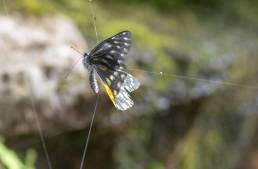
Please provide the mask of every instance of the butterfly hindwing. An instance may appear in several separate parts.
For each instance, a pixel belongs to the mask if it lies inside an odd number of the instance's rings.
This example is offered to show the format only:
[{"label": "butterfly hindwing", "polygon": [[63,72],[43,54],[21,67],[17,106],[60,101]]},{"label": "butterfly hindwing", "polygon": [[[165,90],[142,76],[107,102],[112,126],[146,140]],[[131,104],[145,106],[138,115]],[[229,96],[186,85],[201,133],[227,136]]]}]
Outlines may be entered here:
[{"label": "butterfly hindwing", "polygon": [[95,67],[96,71],[100,77],[102,81],[106,84],[107,84],[114,94],[115,96],[118,93],[122,86],[126,78],[127,74],[126,72],[121,71],[117,70],[113,71],[114,70],[103,69],[103,67]]},{"label": "butterfly hindwing", "polygon": [[131,92],[139,88],[140,84],[140,82],[135,78],[131,75],[127,73],[127,75],[124,81],[123,85],[125,89],[129,92]]},{"label": "butterfly hindwing", "polygon": [[138,80],[137,80],[131,75],[123,71],[118,71],[120,70],[114,71],[101,71],[103,70],[97,68],[97,71],[104,84],[105,89],[111,100],[117,109],[124,111],[133,106],[133,101],[132,101],[128,92],[131,92],[139,87],[140,84]]}]

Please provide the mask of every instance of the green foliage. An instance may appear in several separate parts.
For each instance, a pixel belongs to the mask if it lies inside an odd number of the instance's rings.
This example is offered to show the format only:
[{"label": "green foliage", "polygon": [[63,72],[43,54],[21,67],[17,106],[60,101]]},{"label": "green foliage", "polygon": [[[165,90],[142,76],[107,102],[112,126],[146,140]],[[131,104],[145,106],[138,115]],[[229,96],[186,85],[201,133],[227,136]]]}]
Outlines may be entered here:
[{"label": "green foliage", "polygon": [[166,168],[162,165],[163,164],[157,161],[153,161],[150,165],[149,169],[164,169]]},{"label": "green foliage", "polygon": [[[194,169],[207,168],[211,169],[214,168],[214,169],[218,167],[217,163],[221,163],[225,160],[221,159],[224,157],[225,159],[226,154],[221,154],[221,151],[226,148],[224,148],[221,132],[221,131],[217,130],[211,131],[208,133],[198,133],[201,132],[197,129],[193,131],[192,131],[187,140],[187,142],[184,148],[182,161],[179,162],[181,162],[179,166],[179,168],[184,169]],[[204,135],[201,138],[200,135]]]},{"label": "green foliage", "polygon": [[32,150],[28,150],[26,154],[25,159],[24,161],[20,159],[18,155],[13,151],[9,149],[9,148],[4,145],[4,139],[2,138],[0,138],[0,163],[1,163],[8,169],[35,169],[36,153],[36,152]]},{"label": "green foliage", "polygon": [[[190,8],[188,7],[195,8],[203,8],[211,10],[212,9],[217,9],[222,2],[217,0],[212,0],[208,1],[202,0],[127,0],[126,2],[127,4],[136,5],[150,5],[163,12],[173,12],[183,8]],[[125,3],[118,0],[108,0],[110,4],[111,3]]]},{"label": "green foliage", "polygon": [[[253,100],[257,96],[247,89],[240,90],[231,88],[224,88],[213,96],[203,108],[202,113],[198,117],[188,135],[184,144],[182,153],[178,160],[178,168],[183,169],[218,169],[216,168],[225,169],[236,169],[242,161],[243,151],[243,145],[246,145],[250,143],[250,138],[252,138],[257,128],[257,118],[246,115],[247,113],[239,112],[239,108],[243,102]],[[230,100],[230,104],[224,101],[226,100]],[[244,111],[250,111],[242,109]]]},{"label": "green foliage", "polygon": [[38,0],[25,0],[21,1],[19,0],[16,0],[8,2],[8,8],[9,10],[13,10],[17,11],[17,10],[21,11],[25,14],[29,15],[31,14],[35,15],[40,16],[46,13],[52,13],[54,12],[54,8],[50,2],[51,1],[45,0],[44,1]]},{"label": "green foliage", "polygon": [[129,122],[133,124],[134,125],[129,125],[131,126],[127,131],[126,135],[126,139],[120,140],[118,144],[117,148],[115,151],[116,156],[115,156],[117,163],[117,168],[122,169],[128,169],[135,168],[139,167],[146,158],[148,154],[145,153],[148,152],[150,148],[149,146],[152,140],[151,135],[152,132],[151,127],[152,127],[151,118],[146,116],[142,116],[144,117],[140,117],[137,119]]}]

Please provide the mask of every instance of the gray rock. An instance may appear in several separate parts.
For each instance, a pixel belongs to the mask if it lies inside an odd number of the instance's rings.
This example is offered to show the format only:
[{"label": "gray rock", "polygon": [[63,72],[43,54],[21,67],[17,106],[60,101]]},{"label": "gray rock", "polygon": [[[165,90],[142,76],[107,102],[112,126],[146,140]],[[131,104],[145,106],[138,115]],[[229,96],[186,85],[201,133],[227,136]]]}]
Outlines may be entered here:
[{"label": "gray rock", "polygon": [[[88,76],[81,63],[77,64],[67,79],[66,76],[73,66],[82,57],[69,46],[74,46],[81,50],[85,50],[87,45],[78,29],[69,19],[60,16],[56,17],[44,17],[40,19],[27,19],[19,17],[1,17],[0,19],[0,65],[0,93],[2,97],[0,99],[0,133],[19,134],[31,132],[37,132],[36,127],[36,121],[32,112],[36,111],[38,115],[43,129],[57,129],[61,126],[67,128],[79,128],[85,126],[90,119],[89,114],[93,109],[95,97],[88,86]],[[34,103],[35,109],[32,108]]]}]

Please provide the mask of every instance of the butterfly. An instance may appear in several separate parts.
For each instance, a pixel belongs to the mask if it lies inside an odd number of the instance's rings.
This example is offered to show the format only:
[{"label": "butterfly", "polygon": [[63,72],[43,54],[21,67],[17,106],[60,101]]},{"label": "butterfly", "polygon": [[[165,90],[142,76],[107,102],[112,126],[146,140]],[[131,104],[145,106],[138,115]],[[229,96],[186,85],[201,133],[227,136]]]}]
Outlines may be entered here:
[{"label": "butterfly", "polygon": [[131,45],[131,33],[128,31],[123,31],[111,37],[106,39],[100,43],[94,48],[88,53],[90,54],[84,53],[83,58],[83,64],[85,68],[89,71],[89,77],[90,85],[95,94],[99,92],[98,81],[97,83],[96,75],[98,75],[109,97],[116,108],[122,111],[124,111],[132,107],[134,103],[131,99],[129,93],[139,88],[140,82],[130,74],[126,72],[126,68],[124,63],[125,57],[128,53],[130,49]]}]

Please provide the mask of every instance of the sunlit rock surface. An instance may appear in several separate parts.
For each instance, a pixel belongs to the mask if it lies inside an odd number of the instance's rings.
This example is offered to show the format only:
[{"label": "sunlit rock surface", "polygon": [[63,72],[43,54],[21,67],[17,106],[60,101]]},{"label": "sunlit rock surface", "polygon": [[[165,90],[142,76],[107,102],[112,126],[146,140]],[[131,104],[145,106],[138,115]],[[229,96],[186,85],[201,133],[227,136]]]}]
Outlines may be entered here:
[{"label": "sunlit rock surface", "polygon": [[[26,19],[21,17],[13,17],[0,17],[0,44],[1,48],[0,57],[0,91],[1,95],[0,102],[0,131],[6,133],[12,134],[17,133],[26,133],[31,130],[35,131],[35,122],[33,112],[36,111],[42,124],[43,128],[48,128],[56,123],[62,124],[64,126],[77,127],[84,126],[88,120],[88,111],[92,111],[92,106],[88,106],[92,99],[87,98],[94,97],[87,84],[88,76],[81,63],[76,65],[68,77],[67,76],[75,63],[82,57],[69,46],[73,46],[81,50],[86,50],[86,43],[78,30],[70,20],[64,17],[47,17]],[[81,107],[80,111],[75,107]]]}]

